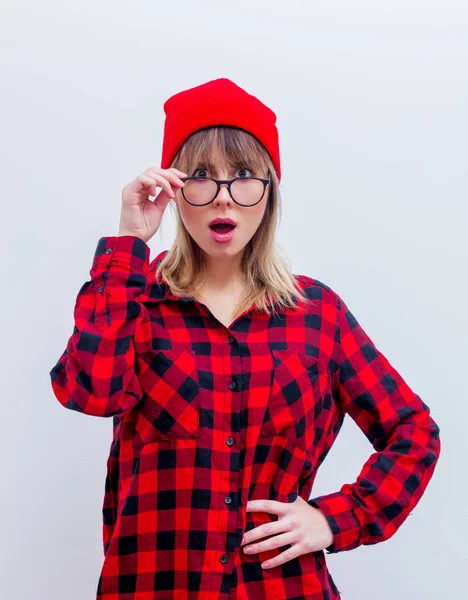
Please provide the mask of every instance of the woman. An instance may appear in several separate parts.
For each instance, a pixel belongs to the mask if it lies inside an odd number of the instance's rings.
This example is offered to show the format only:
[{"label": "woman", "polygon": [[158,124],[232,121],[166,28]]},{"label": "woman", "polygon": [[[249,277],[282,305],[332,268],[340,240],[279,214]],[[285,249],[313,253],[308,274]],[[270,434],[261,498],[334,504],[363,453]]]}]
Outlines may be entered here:
[{"label": "woman", "polygon": [[[373,343],[340,296],[324,283],[306,275],[293,275],[277,252],[274,236],[279,213],[280,162],[275,112],[224,77],[179,93],[167,100],[161,168],[151,167],[123,189],[119,234],[99,239],[89,279],[80,290],[75,307],[75,328],[64,353],[50,373],[55,396],[67,408],[100,417],[113,417],[114,431],[108,459],[103,511],[104,560],[96,596],[102,600],[202,599],[338,599],[341,595],[327,568],[325,555],[389,540],[419,501],[435,469],[440,452],[439,430],[427,407]],[[310,498],[317,471],[336,439],[346,414],[355,420],[374,448],[356,481],[326,495]],[[148,242],[158,229],[165,209],[172,199],[178,225],[175,243],[150,263]]]}]

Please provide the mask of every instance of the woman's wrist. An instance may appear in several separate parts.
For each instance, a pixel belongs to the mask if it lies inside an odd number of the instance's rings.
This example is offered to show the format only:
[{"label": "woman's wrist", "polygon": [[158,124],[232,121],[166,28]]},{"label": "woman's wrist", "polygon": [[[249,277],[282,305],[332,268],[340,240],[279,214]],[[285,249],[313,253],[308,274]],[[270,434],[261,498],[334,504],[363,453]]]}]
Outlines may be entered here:
[{"label": "woman's wrist", "polygon": [[147,241],[143,235],[133,232],[128,232],[124,230],[122,230],[118,232],[118,237],[129,236],[138,237],[143,240],[146,244],[147,242]]}]

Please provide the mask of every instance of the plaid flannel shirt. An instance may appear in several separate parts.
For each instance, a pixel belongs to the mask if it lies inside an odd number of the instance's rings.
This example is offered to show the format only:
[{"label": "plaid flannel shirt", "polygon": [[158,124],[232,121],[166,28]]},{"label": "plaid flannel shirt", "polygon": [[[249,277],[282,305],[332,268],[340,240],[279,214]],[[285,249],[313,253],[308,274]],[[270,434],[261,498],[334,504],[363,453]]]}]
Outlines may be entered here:
[{"label": "plaid flannel shirt", "polygon": [[[102,509],[104,558],[96,593],[100,600],[215,599],[281,599],[330,600],[342,597],[326,566],[326,555],[390,539],[420,499],[434,471],[440,452],[439,430],[426,405],[376,347],[338,294],[317,279],[301,275],[297,277],[308,301],[270,318],[253,305],[226,328],[205,305],[191,297],[174,296],[163,282],[155,280],[155,268],[165,251],[150,263],[150,246],[135,236],[110,236],[99,239],[88,281],[80,288],[74,310],[75,327],[64,352],[50,372],[53,393],[64,407],[89,415],[113,419],[113,436],[109,451]],[[267,498],[292,503],[298,495],[323,511],[334,534],[334,543],[324,550],[310,552],[269,570],[259,565],[290,546],[246,556],[239,546],[244,532],[277,518],[274,514],[245,511],[247,500]],[[374,449],[356,480],[327,495],[310,498],[317,471],[336,439],[346,414],[356,422]]]}]

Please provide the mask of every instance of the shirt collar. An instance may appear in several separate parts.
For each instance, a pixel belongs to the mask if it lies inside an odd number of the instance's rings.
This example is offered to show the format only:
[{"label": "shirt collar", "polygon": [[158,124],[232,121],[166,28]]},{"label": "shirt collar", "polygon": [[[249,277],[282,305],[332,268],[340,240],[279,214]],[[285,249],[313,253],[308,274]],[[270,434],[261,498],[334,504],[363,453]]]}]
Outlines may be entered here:
[{"label": "shirt collar", "polygon": [[[169,250],[162,250],[150,264],[148,272],[148,285],[144,293],[140,297],[140,299],[150,302],[159,302],[167,300],[186,302],[195,301],[195,298],[191,296],[179,296],[172,294],[168,285],[161,280],[156,280],[155,277],[157,267]],[[249,310],[245,312],[250,313],[257,308],[257,304],[253,303]],[[272,304],[272,300],[268,300],[268,305]]]}]

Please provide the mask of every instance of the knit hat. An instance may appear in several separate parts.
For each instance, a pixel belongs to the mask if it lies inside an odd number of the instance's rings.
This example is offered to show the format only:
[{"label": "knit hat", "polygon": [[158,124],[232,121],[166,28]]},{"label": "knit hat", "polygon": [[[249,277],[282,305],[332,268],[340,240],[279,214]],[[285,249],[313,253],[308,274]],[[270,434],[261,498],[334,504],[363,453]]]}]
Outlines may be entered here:
[{"label": "knit hat", "polygon": [[280,159],[278,133],[276,125],[276,114],[258,99],[244,90],[227,78],[219,78],[180,92],[168,98],[164,104],[164,110],[166,115],[162,150],[161,167],[165,169],[169,168],[173,159],[180,147],[187,138],[197,130],[210,126],[223,124],[238,127],[252,134],[266,149],[275,167],[278,180],[281,179]]}]

